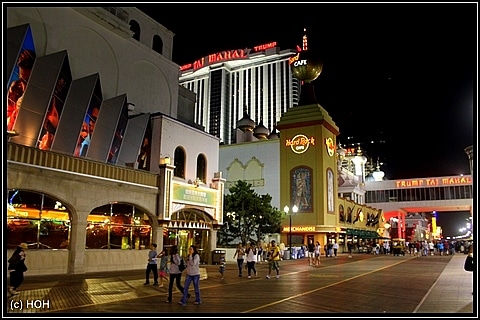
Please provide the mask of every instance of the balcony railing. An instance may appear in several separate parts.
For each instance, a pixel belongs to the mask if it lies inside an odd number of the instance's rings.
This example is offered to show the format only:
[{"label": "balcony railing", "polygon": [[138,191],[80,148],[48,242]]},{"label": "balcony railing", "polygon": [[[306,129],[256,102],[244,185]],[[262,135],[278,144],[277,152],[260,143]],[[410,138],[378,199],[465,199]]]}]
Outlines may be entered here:
[{"label": "balcony railing", "polygon": [[7,162],[12,162],[38,166],[76,173],[111,179],[153,187],[157,187],[158,175],[148,172],[131,168],[124,167],[67,155],[50,151],[46,151],[9,142],[7,152]]}]

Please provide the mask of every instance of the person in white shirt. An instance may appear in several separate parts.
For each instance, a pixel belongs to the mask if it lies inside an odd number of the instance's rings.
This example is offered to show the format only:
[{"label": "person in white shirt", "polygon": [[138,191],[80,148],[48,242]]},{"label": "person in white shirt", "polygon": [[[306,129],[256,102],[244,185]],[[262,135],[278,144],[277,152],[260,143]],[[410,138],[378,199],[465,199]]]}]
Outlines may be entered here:
[{"label": "person in white shirt", "polygon": [[334,242],[333,245],[333,255],[336,259],[337,257],[337,255],[339,246],[337,242]]},{"label": "person in white shirt", "polygon": [[250,279],[252,274],[252,270],[255,277],[257,276],[257,272],[255,266],[257,258],[257,255],[256,246],[249,243],[248,243],[246,247],[246,258],[247,266],[248,278]]}]

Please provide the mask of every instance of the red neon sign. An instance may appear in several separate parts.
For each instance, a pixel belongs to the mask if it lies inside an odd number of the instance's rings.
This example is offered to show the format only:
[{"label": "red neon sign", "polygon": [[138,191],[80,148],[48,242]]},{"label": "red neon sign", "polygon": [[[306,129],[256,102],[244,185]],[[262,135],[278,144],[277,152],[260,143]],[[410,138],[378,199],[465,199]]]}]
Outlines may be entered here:
[{"label": "red neon sign", "polygon": [[[221,62],[240,59],[247,59],[249,56],[252,49],[248,48],[241,49],[229,50],[223,51],[208,55],[191,63],[180,66],[180,71],[184,71],[188,70],[193,69],[193,71],[200,69],[209,65]],[[264,51],[268,49],[276,47],[277,42],[273,42],[265,44],[253,47],[253,52],[259,52]]]}]

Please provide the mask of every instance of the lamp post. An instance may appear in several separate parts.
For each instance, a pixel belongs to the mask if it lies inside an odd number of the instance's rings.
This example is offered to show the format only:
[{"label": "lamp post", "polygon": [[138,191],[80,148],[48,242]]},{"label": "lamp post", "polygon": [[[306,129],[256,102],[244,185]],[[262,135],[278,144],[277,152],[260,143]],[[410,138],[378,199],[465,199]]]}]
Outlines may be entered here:
[{"label": "lamp post", "polygon": [[[292,259],[292,214],[290,214],[289,217],[289,245],[290,259]],[[298,210],[298,208],[295,204],[292,208],[293,215],[294,214],[296,214]],[[290,208],[286,205],[284,208],[284,212],[288,215],[289,209]]]}]

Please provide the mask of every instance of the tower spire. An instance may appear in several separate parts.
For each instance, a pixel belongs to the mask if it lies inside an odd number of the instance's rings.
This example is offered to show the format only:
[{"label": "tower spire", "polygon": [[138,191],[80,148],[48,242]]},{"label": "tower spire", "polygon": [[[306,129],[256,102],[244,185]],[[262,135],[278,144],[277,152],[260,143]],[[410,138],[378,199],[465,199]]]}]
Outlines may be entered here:
[{"label": "tower spire", "polygon": [[308,49],[308,44],[306,32],[306,28],[304,28],[304,34],[302,40],[302,51],[307,51]]}]

